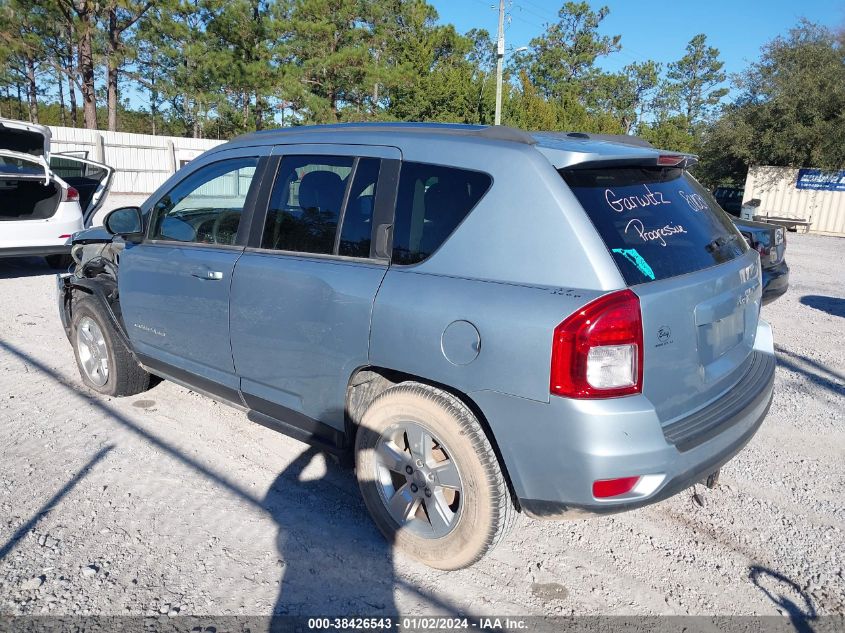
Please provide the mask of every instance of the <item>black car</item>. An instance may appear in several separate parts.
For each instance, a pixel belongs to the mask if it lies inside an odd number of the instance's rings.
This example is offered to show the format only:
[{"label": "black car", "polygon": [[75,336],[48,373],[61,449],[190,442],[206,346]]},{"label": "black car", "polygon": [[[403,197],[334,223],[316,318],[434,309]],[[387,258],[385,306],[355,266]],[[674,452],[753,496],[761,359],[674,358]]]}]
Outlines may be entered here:
[{"label": "black car", "polygon": [[762,301],[764,305],[775,300],[787,291],[789,283],[789,269],[785,261],[786,233],[784,228],[772,224],[733,217],[733,222],[745,238],[749,245],[756,250],[760,255],[763,289]]},{"label": "black car", "polygon": [[[741,219],[743,203],[744,191],[743,187],[719,186],[713,192],[713,196],[722,208],[729,214],[749,245],[760,253],[763,285],[763,304],[770,303],[786,292],[789,282],[789,269],[784,259],[786,243],[786,232],[784,228],[767,223]],[[756,209],[760,203],[760,199],[753,199],[744,204]]]},{"label": "black car", "polygon": [[720,186],[713,191],[713,195],[716,200],[723,209],[732,216],[739,217],[742,204],[744,189],[737,187]]}]

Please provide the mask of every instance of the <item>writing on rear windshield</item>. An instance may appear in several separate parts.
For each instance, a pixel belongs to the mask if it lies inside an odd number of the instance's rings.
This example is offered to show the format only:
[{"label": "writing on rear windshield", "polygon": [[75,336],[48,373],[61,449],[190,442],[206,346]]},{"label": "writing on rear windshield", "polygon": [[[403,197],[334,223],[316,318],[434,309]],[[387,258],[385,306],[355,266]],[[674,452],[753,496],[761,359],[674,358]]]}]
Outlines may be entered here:
[{"label": "writing on rear windshield", "polygon": [[679,233],[688,233],[681,224],[676,225],[669,223],[662,227],[655,229],[646,229],[642,220],[635,218],[628,222],[625,229],[627,235],[630,229],[641,238],[644,242],[657,241],[663,246],[667,246],[666,238]]},{"label": "writing on rear windshield", "polygon": [[559,171],[592,221],[626,280],[631,285],[659,280],[692,272],[730,260],[743,254],[747,247],[728,217],[703,187],[681,168],[624,166],[614,167],[564,169]]},{"label": "writing on rear windshield", "polygon": [[[624,196],[620,196],[610,188],[605,189],[604,198],[610,208],[617,213],[622,213],[626,211],[672,204],[672,200],[666,199],[662,191],[652,191],[645,183],[642,187],[644,193]],[[633,218],[626,225],[624,230],[625,234],[631,232],[645,242],[654,241],[665,247],[667,243],[666,239],[678,234],[688,233],[681,223],[669,222],[660,227],[647,227],[641,218]],[[677,193],[690,209],[696,212],[709,210],[709,206],[701,195],[678,189]]]},{"label": "writing on rear windshield", "polygon": [[619,197],[612,189],[605,189],[605,198],[609,206],[615,211],[620,213],[626,210],[632,210],[637,208],[646,207],[654,205],[668,205],[672,202],[664,199],[663,193],[659,191],[653,193],[646,185],[642,185],[646,192],[646,195],[632,195],[623,197]]}]

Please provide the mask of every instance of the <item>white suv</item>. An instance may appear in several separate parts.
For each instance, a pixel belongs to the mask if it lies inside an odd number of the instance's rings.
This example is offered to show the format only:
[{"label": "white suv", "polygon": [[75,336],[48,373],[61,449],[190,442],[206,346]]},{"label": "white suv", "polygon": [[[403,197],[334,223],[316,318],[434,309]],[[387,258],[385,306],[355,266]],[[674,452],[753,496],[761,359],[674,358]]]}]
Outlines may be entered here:
[{"label": "white suv", "polygon": [[46,127],[22,122],[0,119],[0,257],[28,256],[32,255],[45,256],[50,266],[59,267],[69,264],[70,238],[72,234],[90,225],[95,213],[105,199],[114,172],[113,168],[80,157],[61,154],[50,156],[50,131]]}]

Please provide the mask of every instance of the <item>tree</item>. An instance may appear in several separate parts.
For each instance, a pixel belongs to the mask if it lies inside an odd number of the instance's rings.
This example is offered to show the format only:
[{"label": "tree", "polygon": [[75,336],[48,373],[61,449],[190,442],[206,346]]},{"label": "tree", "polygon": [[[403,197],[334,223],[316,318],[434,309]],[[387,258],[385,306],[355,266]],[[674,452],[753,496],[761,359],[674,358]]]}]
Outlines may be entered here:
[{"label": "tree", "polygon": [[785,37],[777,37],[763,48],[761,58],[736,80],[741,93],[736,102],[728,107],[719,121],[709,130],[702,153],[702,167],[716,178],[722,179],[743,177],[749,165],[763,165],[841,169],[845,166],[845,41],[827,28],[803,20]]},{"label": "tree", "polygon": [[290,38],[289,46],[293,54],[288,71],[298,85],[297,93],[291,96],[294,107],[307,120],[321,123],[341,121],[345,107],[350,104],[361,104],[363,94],[368,93],[372,62],[369,47],[372,21],[370,16],[364,15],[359,0],[298,0],[291,13]]},{"label": "tree", "polygon": [[118,83],[119,73],[129,54],[126,36],[129,31],[147,12],[153,4],[153,0],[107,0],[104,11],[105,15],[105,52],[107,71],[106,81],[107,91],[108,129],[112,131],[117,129]]},{"label": "tree", "polygon": [[717,48],[707,46],[705,34],[699,34],[694,36],[686,46],[686,54],[680,59],[668,65],[665,88],[671,102],[676,106],[692,128],[701,122],[729,91],[726,87],[719,87],[726,81],[726,75],[723,70],[724,63],[719,60],[719,52]]},{"label": "tree", "polygon": [[602,75],[597,78],[589,99],[592,105],[601,111],[610,113],[617,119],[625,134],[630,134],[642,120],[646,112],[652,106],[655,92],[658,87],[661,65],[653,61],[635,62],[624,67],[620,73]]},{"label": "tree", "polygon": [[697,153],[699,148],[697,139],[690,131],[690,123],[684,115],[675,114],[662,116],[653,121],[643,125],[638,130],[638,135],[659,148],[682,152]]},{"label": "tree", "polygon": [[214,64],[225,63],[215,51],[214,40],[206,34],[209,23],[221,9],[224,0],[173,0],[164,2],[158,2],[151,8],[149,17],[139,28],[138,36],[143,42],[142,46],[145,52],[153,51],[154,71],[149,78],[145,72],[133,72],[130,77],[169,104],[169,112],[177,125],[178,133],[200,138],[203,134],[203,126],[210,111],[225,98],[223,87],[219,85],[220,70]]},{"label": "tree", "polygon": [[62,18],[62,30],[70,34],[76,44],[76,58],[73,70],[75,75],[74,80],[78,85],[82,94],[84,126],[88,129],[97,129],[96,93],[95,78],[95,45],[98,32],[96,20],[99,4],[94,0],[49,0],[48,4],[57,10],[57,15]]},{"label": "tree", "polygon": [[409,120],[475,123],[492,118],[492,99],[496,91],[489,72],[479,67],[475,60],[483,59],[486,49],[491,45],[487,32],[473,31],[470,37],[459,35],[452,25],[437,25],[435,10],[424,2],[412,3],[403,17],[403,38],[398,40],[394,56],[397,67],[407,79],[388,91],[388,116],[400,120]]},{"label": "tree", "polygon": [[598,34],[600,24],[610,12],[606,5],[594,12],[587,2],[566,2],[560,10],[558,22],[547,25],[544,35],[530,40],[529,52],[514,55],[513,68],[526,70],[531,83],[547,98],[557,98],[577,84],[582,89],[588,88],[598,72],[595,66],[596,59],[621,50],[620,35],[607,36]]},{"label": "tree", "polygon": [[39,123],[38,99],[39,87],[37,81],[37,76],[45,65],[46,49],[44,43],[47,34],[48,16],[43,8],[31,6],[18,0],[11,0],[0,5],[0,58],[10,75],[17,84],[23,83],[26,93],[29,122]]}]

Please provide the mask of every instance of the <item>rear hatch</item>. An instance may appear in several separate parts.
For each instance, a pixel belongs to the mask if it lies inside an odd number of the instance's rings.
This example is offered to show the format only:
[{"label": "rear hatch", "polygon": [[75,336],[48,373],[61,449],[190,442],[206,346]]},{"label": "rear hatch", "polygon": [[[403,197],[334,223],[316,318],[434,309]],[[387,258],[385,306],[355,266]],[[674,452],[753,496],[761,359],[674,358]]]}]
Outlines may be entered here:
[{"label": "rear hatch", "polygon": [[559,170],[597,229],[629,287],[640,299],[643,322],[643,394],[651,401],[664,425],[709,403],[739,381],[749,366],[759,316],[761,289],[758,253],[750,249],[729,218],[712,197],[684,168],[685,161],[678,157],[675,166],[658,166],[654,157],[649,165],[624,163],[566,168]]},{"label": "rear hatch", "polygon": [[0,149],[41,157],[48,159],[51,135],[49,129],[43,126],[16,121],[0,119]]}]

